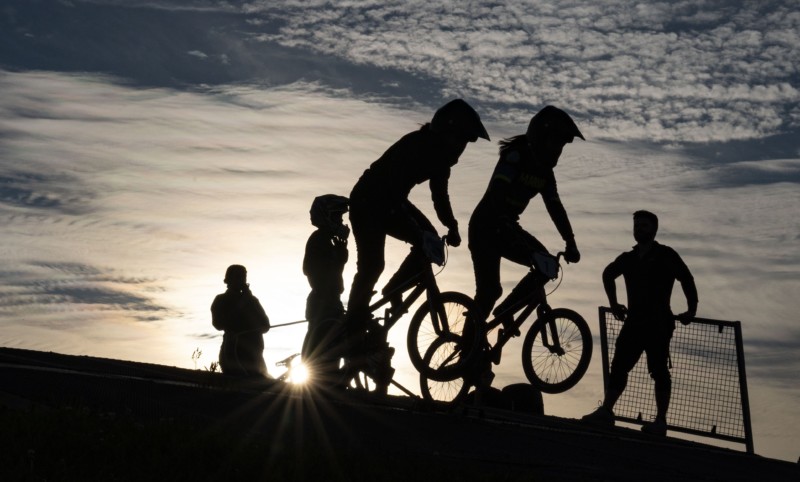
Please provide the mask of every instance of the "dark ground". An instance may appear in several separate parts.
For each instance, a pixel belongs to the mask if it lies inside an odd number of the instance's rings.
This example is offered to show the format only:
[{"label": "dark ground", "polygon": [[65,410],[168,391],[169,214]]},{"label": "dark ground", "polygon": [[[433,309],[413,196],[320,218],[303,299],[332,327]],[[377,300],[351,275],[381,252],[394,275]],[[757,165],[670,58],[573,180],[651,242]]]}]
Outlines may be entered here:
[{"label": "dark ground", "polygon": [[0,480],[419,480],[641,480],[800,481],[800,465],[672,438],[654,438],[628,428],[601,429],[588,427],[573,420],[495,410],[458,409],[450,412],[408,397],[377,398],[357,393],[319,393],[277,382],[248,383],[232,382],[216,373],[140,363],[0,348]]}]

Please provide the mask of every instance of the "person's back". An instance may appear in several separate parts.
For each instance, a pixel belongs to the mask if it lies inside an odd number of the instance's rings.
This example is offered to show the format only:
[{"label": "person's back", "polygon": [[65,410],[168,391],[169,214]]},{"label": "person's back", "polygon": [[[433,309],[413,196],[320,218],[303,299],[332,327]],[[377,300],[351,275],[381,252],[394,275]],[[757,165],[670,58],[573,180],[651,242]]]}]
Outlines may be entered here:
[{"label": "person's back", "polygon": [[267,371],[263,356],[264,343],[262,335],[270,329],[270,322],[258,299],[252,294],[246,281],[246,269],[240,265],[232,265],[226,270],[225,283],[229,286],[225,293],[216,296],[211,306],[212,323],[215,328],[224,332],[219,357],[219,364],[224,374],[242,376],[267,376]]},{"label": "person's back", "polygon": [[[414,186],[429,180],[436,182],[446,181],[449,177],[451,167],[457,164],[461,151],[449,149],[442,139],[431,131],[430,125],[424,125],[418,130],[405,135],[393,145],[363,173],[356,186],[355,193],[368,192],[372,201],[378,201],[381,207],[385,205],[395,206],[407,199]],[[434,197],[443,193],[434,191]],[[433,199],[438,203],[440,199]]]}]

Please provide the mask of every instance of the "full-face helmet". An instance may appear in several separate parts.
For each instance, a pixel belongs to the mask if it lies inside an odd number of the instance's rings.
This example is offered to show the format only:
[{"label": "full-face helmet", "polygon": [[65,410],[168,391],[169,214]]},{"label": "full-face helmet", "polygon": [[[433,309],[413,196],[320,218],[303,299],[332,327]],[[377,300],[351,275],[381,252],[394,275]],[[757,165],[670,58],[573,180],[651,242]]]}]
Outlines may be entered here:
[{"label": "full-face helmet", "polygon": [[330,232],[342,239],[347,239],[349,232],[349,227],[343,223],[342,216],[348,211],[349,203],[348,198],[333,194],[327,194],[325,195],[317,196],[312,203],[310,213],[311,223],[316,227]]},{"label": "full-face helmet", "polygon": [[533,146],[539,142],[546,140],[569,143],[576,137],[586,140],[573,120],[565,111],[550,105],[542,109],[535,115],[531,118],[526,134],[529,144]]},{"label": "full-face helmet", "polygon": [[479,138],[490,140],[489,135],[482,123],[479,115],[468,103],[461,99],[456,99],[447,103],[436,111],[430,124],[432,131],[449,134],[454,134],[471,142],[475,141]]}]

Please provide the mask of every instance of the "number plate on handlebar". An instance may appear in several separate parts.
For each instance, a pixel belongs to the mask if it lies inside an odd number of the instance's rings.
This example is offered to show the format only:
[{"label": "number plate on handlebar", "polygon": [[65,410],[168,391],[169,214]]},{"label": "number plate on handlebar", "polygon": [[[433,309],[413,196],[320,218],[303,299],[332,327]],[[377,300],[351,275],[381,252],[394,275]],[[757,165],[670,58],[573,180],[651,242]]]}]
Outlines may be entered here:
[{"label": "number plate on handlebar", "polygon": [[537,270],[538,271],[546,276],[550,279],[554,279],[558,277],[559,265],[557,258],[546,253],[535,252],[533,256],[534,265]]}]

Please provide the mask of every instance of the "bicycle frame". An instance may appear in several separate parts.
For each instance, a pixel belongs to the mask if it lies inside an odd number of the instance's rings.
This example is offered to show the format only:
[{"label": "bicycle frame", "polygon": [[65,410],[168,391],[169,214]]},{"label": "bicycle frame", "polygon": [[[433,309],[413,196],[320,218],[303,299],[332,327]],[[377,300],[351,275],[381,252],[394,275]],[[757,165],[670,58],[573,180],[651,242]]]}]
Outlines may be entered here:
[{"label": "bicycle frame", "polygon": [[[543,305],[547,305],[546,294],[544,299],[540,300],[538,303],[534,302],[535,293],[531,293],[514,305],[510,307],[506,311],[516,312],[520,306],[524,306],[521,312],[515,317],[513,317],[513,328],[518,331],[534,310]],[[542,330],[543,345],[551,352],[560,355],[564,353],[554,321],[548,322],[547,329]],[[506,343],[513,337],[509,330],[505,330],[499,335],[496,344],[490,347],[490,351],[493,355],[502,350]],[[485,331],[487,333],[500,326],[503,322],[496,316],[492,319],[487,321]],[[556,267],[558,266],[563,253],[559,253],[554,257],[548,255],[547,263],[550,263],[554,258]],[[552,266],[548,266],[547,270],[553,270]],[[554,270],[557,274],[558,267]]]},{"label": "bicycle frame", "polygon": [[[406,314],[418,299],[425,293],[432,313],[435,313],[434,320],[434,326],[437,334],[441,335],[450,330],[448,325],[440,321],[444,316],[441,312],[440,292],[431,267],[428,263],[426,268],[368,307],[373,313],[389,303],[399,293],[402,298],[401,304],[393,310],[387,307],[382,318],[375,317],[384,321],[382,328],[387,332]],[[404,294],[410,289],[410,293]]]}]

